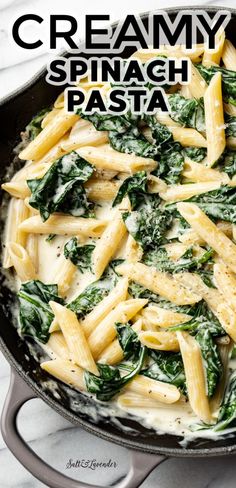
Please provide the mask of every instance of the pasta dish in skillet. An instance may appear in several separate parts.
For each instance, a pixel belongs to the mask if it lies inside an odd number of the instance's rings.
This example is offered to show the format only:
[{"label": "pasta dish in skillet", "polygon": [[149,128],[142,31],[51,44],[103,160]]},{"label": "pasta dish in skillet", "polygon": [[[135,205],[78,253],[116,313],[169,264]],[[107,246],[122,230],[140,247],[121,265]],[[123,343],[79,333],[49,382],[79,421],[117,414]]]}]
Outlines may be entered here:
[{"label": "pasta dish in skillet", "polygon": [[[214,433],[234,426],[236,421],[236,374],[234,368],[236,328],[236,50],[221,32],[215,52],[208,52],[200,44],[191,53],[191,82],[187,85],[165,86],[171,113],[158,112],[154,115],[136,116],[128,111],[125,115],[69,114],[64,109],[64,93],[59,96],[53,106],[38,113],[27,126],[24,138],[28,142],[18,156],[27,163],[2,187],[10,196],[6,227],[3,264],[6,269],[14,269],[19,295],[19,329],[22,336],[34,338],[49,353],[49,359],[41,364],[43,370],[75,389],[94,395],[100,402],[114,402],[125,411],[146,419],[155,428],[176,434],[209,428]],[[157,50],[141,50],[132,55],[144,63],[158,55],[178,57],[184,54],[180,47]],[[79,83],[86,91],[92,86],[85,79]],[[110,87],[107,82],[101,87],[105,94]]]}]

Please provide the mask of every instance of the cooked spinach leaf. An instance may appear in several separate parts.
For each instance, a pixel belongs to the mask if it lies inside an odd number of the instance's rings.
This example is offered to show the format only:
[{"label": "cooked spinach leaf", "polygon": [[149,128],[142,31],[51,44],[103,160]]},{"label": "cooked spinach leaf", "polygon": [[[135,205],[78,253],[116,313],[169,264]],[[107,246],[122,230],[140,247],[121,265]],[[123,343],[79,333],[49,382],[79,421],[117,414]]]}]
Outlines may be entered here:
[{"label": "cooked spinach leaf", "polygon": [[148,126],[151,130],[153,141],[154,139],[154,144],[161,150],[163,145],[174,140],[171,132],[168,128],[168,127],[158,122],[155,116],[156,115],[153,115],[143,114],[142,119]]},{"label": "cooked spinach leaf", "polygon": [[205,308],[205,315],[197,315],[197,308],[195,308],[195,314],[191,320],[182,324],[177,325],[169,328],[169,330],[174,331],[180,330],[184,331],[188,331],[191,335],[195,335],[201,331],[207,330],[215,337],[224,336],[225,332],[218,320],[213,314],[209,315],[210,311]]},{"label": "cooked spinach leaf", "polygon": [[202,268],[205,263],[209,262],[214,252],[212,248],[207,249],[201,256],[195,257],[193,247],[188,248],[182,256],[177,260],[171,260],[168,256],[168,252],[163,246],[158,249],[151,250],[144,254],[143,259],[144,263],[150,266],[155,266],[159,270],[163,272],[176,273],[181,272],[187,270],[192,271],[196,271]]},{"label": "cooked spinach leaf", "polygon": [[39,112],[34,116],[30,122],[26,127],[26,133],[30,140],[32,140],[36,138],[38,134],[42,131],[42,129],[41,125],[42,121],[46,115],[50,110],[50,108],[45,108]]},{"label": "cooked spinach leaf", "polygon": [[165,233],[170,228],[172,221],[172,217],[171,213],[160,208],[159,204],[161,199],[156,195],[144,195],[143,203],[139,207],[138,209],[132,212],[125,212],[123,215],[123,219],[129,232],[144,250],[156,248],[158,245],[162,244],[165,239]]},{"label": "cooked spinach leaf", "polygon": [[98,131],[115,131],[120,134],[124,133],[130,128],[136,125],[138,117],[128,112],[122,115],[116,115],[95,113],[88,115],[84,114],[80,109],[77,113],[84,119],[90,121]]},{"label": "cooked spinach leaf", "polygon": [[220,165],[220,170],[228,174],[230,178],[231,178],[236,175],[236,151],[226,149],[218,161],[219,167]]},{"label": "cooked spinach leaf", "polygon": [[99,280],[92,283],[88,285],[82,293],[71,302],[68,304],[68,308],[75,312],[79,318],[83,317],[87,314],[91,312],[96,305],[104,298],[108,295],[112,288],[111,282],[108,278],[104,280]]},{"label": "cooked spinach leaf", "polygon": [[117,333],[117,337],[124,354],[124,358],[126,359],[132,356],[134,357],[135,356],[139,353],[140,349],[140,342],[138,336],[129,323],[128,322],[124,324],[122,323],[117,323],[115,324]]},{"label": "cooked spinach leaf", "polygon": [[183,150],[184,155],[196,162],[201,162],[205,158],[207,154],[207,150],[206,148],[190,147],[184,147]]},{"label": "cooked spinach leaf", "polygon": [[151,365],[146,369],[141,371],[141,374],[153,379],[156,380],[172,384],[181,389],[182,393],[186,395],[186,380],[185,376],[183,363],[181,354],[177,353],[162,351],[158,351],[150,350],[149,353],[153,361]]},{"label": "cooked spinach leaf", "polygon": [[211,80],[215,73],[221,72],[222,76],[222,85],[224,100],[235,105],[236,105],[236,72],[234,71],[228,70],[224,68],[216,66],[206,67],[201,64],[197,64],[195,65],[204,79],[209,84]]},{"label": "cooked spinach leaf", "polygon": [[195,196],[187,200],[188,201],[196,203],[208,216],[214,219],[218,219],[228,221],[232,223],[236,223],[236,188],[234,187],[223,186],[218,189]]},{"label": "cooked spinach leaf", "polygon": [[225,394],[223,402],[220,408],[218,419],[216,426],[214,426],[214,430],[219,431],[224,429],[228,427],[231,427],[235,425],[236,415],[236,370],[231,374]]},{"label": "cooked spinach leaf", "polygon": [[35,337],[42,343],[46,343],[49,338],[49,328],[53,320],[54,315],[49,305],[49,301],[55,301],[59,303],[63,303],[63,299],[58,296],[58,289],[57,285],[46,285],[38,280],[33,280],[22,284],[18,294],[20,305],[20,314],[19,316],[20,320],[21,332],[23,335]]},{"label": "cooked spinach leaf", "polygon": [[115,150],[129,154],[133,153],[138,156],[149,158],[154,158],[158,153],[158,147],[151,143],[138,131],[137,127],[132,127],[124,133],[120,133],[115,131],[109,131],[109,141],[111,145]]},{"label": "cooked spinach leaf", "polygon": [[177,142],[171,142],[173,143],[168,143],[163,147],[158,160],[158,166],[153,172],[154,175],[159,176],[163,179],[169,184],[173,184],[179,182],[180,178],[184,165],[184,157],[181,144]]},{"label": "cooked spinach leaf", "polygon": [[113,207],[120,203],[123,200],[124,196],[128,195],[131,203],[132,209],[135,209],[141,202],[143,196],[139,194],[144,194],[148,192],[147,185],[147,175],[145,171],[135,173],[135,175],[126,178],[121,185],[114,200],[112,205]]},{"label": "cooked spinach leaf", "polygon": [[186,127],[193,128],[200,132],[205,131],[205,122],[204,105],[202,99],[187,99],[179,94],[176,93],[169,96],[168,100],[171,110],[170,115],[173,120],[177,122]]},{"label": "cooked spinach leaf", "polygon": [[117,275],[115,271],[115,267],[120,263],[120,260],[114,260],[109,263],[109,265],[104,272],[101,278],[98,280],[89,284],[74,300],[67,305],[69,309],[75,312],[79,318],[83,317],[87,314],[92,311],[95,306],[104,298],[106,297],[117,283]]},{"label": "cooked spinach leaf", "polygon": [[79,245],[77,237],[73,237],[65,244],[64,249],[64,255],[66,259],[70,259],[71,262],[78,267],[81,272],[83,272],[83,270],[87,269],[91,270],[91,261],[92,253],[95,247],[95,245]]},{"label": "cooked spinach leaf", "polygon": [[52,213],[57,212],[69,213],[75,216],[80,216],[87,217],[91,215],[92,203],[88,202],[83,185],[91,176],[93,172],[92,165],[80,157],[76,152],[72,152],[61,157],[54,163],[42,178],[38,179],[27,180],[27,183],[32,193],[30,200],[30,205],[39,210],[43,221],[46,221]]},{"label": "cooked spinach leaf", "polygon": [[120,373],[120,369],[124,369],[121,365],[114,367],[108,365],[102,364],[97,364],[99,370],[100,376],[97,376],[87,371],[85,373],[85,381],[87,389],[90,393],[94,393],[97,399],[103,401],[108,401],[114,396],[119,393],[122,388],[139,373],[142,368],[145,358],[146,352],[146,348],[141,345],[139,352],[139,356],[136,362],[133,362],[129,368],[129,373],[121,377]]},{"label": "cooked spinach leaf", "polygon": [[[225,131],[226,137],[236,137],[236,118],[235,116],[231,116],[227,114],[225,114],[225,119],[226,127]],[[236,79],[235,82],[236,84]]]}]

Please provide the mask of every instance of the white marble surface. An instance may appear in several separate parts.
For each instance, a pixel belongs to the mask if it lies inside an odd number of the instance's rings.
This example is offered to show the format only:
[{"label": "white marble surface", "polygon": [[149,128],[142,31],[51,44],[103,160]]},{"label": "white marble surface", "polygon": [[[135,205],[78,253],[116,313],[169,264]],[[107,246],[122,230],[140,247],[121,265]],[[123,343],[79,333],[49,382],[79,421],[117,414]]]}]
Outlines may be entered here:
[{"label": "white marble surface", "polygon": [[[76,428],[62,418],[40,400],[38,399],[30,402],[24,406],[19,416],[19,427],[22,434],[36,452],[56,468],[77,479],[92,483],[99,483],[108,486],[124,475],[128,468],[128,458],[126,450],[96,438]],[[10,27],[14,18],[25,13],[33,12],[43,15],[53,13],[71,13],[79,19],[79,37],[83,38],[83,14],[88,13],[109,13],[112,21],[129,13],[135,13],[151,9],[177,5],[181,4],[181,0],[134,0],[115,2],[108,0],[92,0],[85,2],[85,0],[49,0],[0,0],[0,96],[2,97],[14,90],[30,78],[47,60],[49,55],[44,47],[36,54],[30,51],[26,53],[12,44],[11,39]],[[154,471],[144,483],[141,488],[183,488],[236,488],[236,456],[226,458],[190,459],[169,459]],[[0,488],[37,488],[45,486],[30,475],[19,463],[7,449],[3,440],[0,435]],[[70,458],[74,460],[79,459],[94,459],[98,461],[114,460],[118,466],[111,468],[94,470],[82,468],[66,469],[66,464]],[[0,412],[9,386],[10,367],[0,352]],[[235,0],[207,1],[192,1],[185,4],[211,4],[223,6],[235,6]],[[32,34],[29,27],[28,35]]]}]

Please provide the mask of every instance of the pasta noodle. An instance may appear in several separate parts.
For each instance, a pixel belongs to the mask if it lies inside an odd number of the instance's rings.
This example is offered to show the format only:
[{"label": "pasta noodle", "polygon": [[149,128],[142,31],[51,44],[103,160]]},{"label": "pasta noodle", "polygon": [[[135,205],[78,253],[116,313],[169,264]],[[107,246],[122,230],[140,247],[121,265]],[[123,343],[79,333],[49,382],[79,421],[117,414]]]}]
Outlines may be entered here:
[{"label": "pasta noodle", "polygon": [[221,73],[216,73],[213,77],[206,91],[204,96],[205,118],[206,126],[207,148],[207,164],[211,167],[219,158],[224,150],[226,142],[225,135],[225,129],[223,109],[222,96],[221,77]]},{"label": "pasta noodle", "polygon": [[59,304],[51,301],[50,305],[54,313],[62,331],[73,361],[81,367],[95,374],[98,374],[98,370],[92,355],[87,341],[84,334],[83,329],[80,324],[76,317],[75,313]]}]

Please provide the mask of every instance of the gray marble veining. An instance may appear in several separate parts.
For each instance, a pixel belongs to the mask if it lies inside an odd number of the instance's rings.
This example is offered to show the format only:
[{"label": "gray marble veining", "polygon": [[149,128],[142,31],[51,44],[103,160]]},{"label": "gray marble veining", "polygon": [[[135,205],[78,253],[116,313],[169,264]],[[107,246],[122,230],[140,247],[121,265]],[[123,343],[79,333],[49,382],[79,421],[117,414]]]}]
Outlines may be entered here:
[{"label": "gray marble veining", "polygon": [[[110,485],[122,477],[128,469],[129,456],[127,456],[127,450],[99,439],[75,427],[56,413],[39,399],[35,399],[24,406],[19,414],[18,423],[20,431],[31,447],[50,464],[71,477],[92,483],[100,482],[106,486]],[[111,20],[119,18],[121,13],[120,3],[107,0],[100,0],[99,5],[96,0],[85,1],[71,0],[67,3],[62,0],[40,0],[0,0],[0,97],[5,96],[25,82],[46,63],[49,55],[44,47],[37,55],[30,53],[20,52],[10,40],[10,26],[13,18],[24,13],[31,11],[41,14],[69,12],[78,17],[79,21],[79,37],[84,37],[83,18],[84,13],[101,12],[111,13]],[[156,469],[143,484],[142,488],[223,488],[236,488],[236,456],[229,457],[194,459],[169,459]],[[44,485],[32,477],[19,463],[7,449],[3,440],[0,435],[0,488],[42,488]],[[127,11],[121,14],[139,12],[146,10],[191,3],[183,0],[145,0],[130,0]],[[10,367],[0,352],[0,411],[1,411],[9,383]],[[94,459],[98,461],[109,461],[113,464],[107,468],[92,469],[88,467],[67,468],[69,461],[73,462]],[[211,4],[225,6],[235,6],[235,0],[205,1],[198,1],[190,4]]]}]

